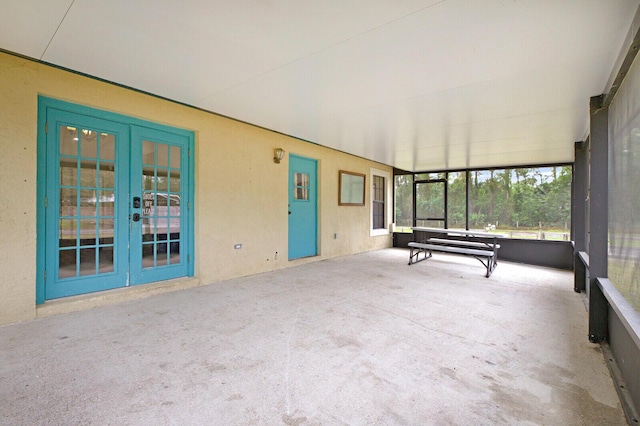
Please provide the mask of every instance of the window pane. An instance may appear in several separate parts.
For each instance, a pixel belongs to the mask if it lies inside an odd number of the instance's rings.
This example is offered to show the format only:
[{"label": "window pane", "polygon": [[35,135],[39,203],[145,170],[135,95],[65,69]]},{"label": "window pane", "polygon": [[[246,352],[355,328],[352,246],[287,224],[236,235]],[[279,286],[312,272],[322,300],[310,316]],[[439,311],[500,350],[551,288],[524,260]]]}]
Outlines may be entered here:
[{"label": "window pane", "polygon": [[465,229],[466,225],[466,221],[465,217],[466,213],[466,172],[452,172],[448,174],[448,204],[447,208],[448,222],[448,228]]},{"label": "window pane", "polygon": [[551,167],[523,168],[477,171],[470,172],[469,202],[470,206],[469,217],[471,230],[491,231],[495,230],[512,238],[568,240],[570,231],[570,205],[572,170],[570,165]]},{"label": "window pane", "polygon": [[434,182],[432,183],[418,183],[415,185],[416,195],[416,219],[444,219],[444,182]]}]

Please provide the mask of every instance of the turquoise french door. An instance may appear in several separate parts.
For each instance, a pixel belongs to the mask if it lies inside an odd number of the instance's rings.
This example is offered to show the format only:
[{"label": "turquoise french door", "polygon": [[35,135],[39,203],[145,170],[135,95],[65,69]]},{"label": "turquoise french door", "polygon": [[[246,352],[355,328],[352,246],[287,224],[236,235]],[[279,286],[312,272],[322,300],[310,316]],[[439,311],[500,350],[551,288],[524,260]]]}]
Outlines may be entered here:
[{"label": "turquoise french door", "polygon": [[191,165],[189,158],[191,140],[188,135],[119,121],[120,116],[112,115],[115,120],[53,108],[46,108],[45,144],[39,157],[46,171],[39,176],[39,183],[44,193],[42,230],[45,237],[38,240],[40,260],[44,269],[43,278],[38,289],[38,303],[51,299],[192,275],[190,260],[192,232],[190,206]]},{"label": "turquoise french door", "polygon": [[289,158],[289,197],[288,242],[288,259],[293,259],[317,255],[317,160],[291,154]]}]

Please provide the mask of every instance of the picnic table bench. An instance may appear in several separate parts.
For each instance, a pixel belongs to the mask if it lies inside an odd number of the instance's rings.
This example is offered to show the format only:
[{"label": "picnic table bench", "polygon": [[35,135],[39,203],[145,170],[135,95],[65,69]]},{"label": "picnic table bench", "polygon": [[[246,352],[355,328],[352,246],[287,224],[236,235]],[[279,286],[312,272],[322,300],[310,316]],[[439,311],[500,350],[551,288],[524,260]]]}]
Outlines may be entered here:
[{"label": "picnic table bench", "polygon": [[[409,243],[410,252],[409,265],[425,260],[432,257],[432,251],[472,256],[481,262],[486,268],[486,275],[487,279],[495,269],[497,265],[497,256],[500,246],[497,242],[497,238],[501,235],[480,232],[434,228],[413,227],[414,235],[421,233],[427,233],[430,235],[441,235],[458,237],[455,239],[432,237],[423,239]],[[421,252],[423,256],[421,260],[420,256]],[[474,240],[467,239],[472,237]]]}]

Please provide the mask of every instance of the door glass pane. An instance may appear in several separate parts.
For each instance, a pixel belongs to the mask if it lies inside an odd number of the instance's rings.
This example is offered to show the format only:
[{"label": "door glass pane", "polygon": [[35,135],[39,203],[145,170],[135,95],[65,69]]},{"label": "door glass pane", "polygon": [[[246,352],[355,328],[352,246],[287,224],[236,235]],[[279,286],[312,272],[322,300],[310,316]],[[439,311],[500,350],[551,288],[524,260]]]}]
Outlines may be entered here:
[{"label": "door glass pane", "polygon": [[171,146],[170,149],[170,167],[173,168],[179,168],[180,166],[180,162],[181,148],[177,146]]},{"label": "door glass pane", "polygon": [[157,155],[157,166],[160,167],[165,168],[169,166],[169,162],[168,153],[169,155],[168,145],[160,143],[156,143]]},{"label": "door glass pane", "polygon": [[155,143],[148,141],[143,141],[142,152],[142,159],[144,165],[155,165]]},{"label": "door glass pane", "polygon": [[80,185],[84,187],[89,187],[93,188],[96,187],[96,180],[97,172],[96,168],[97,164],[96,161],[90,160],[84,160],[81,162],[80,179]]},{"label": "door glass pane", "polygon": [[80,190],[80,204],[81,208],[80,215],[83,216],[96,216],[96,210],[97,200],[95,195],[97,191],[93,190]]},{"label": "door glass pane", "polygon": [[61,217],[66,216],[75,216],[77,207],[77,188],[60,188],[60,210],[59,212]]},{"label": "door glass pane", "polygon": [[114,190],[103,190],[99,192],[99,200],[100,210],[99,214],[103,217],[105,216],[112,217],[114,216],[115,202],[115,195]]},{"label": "door glass pane", "polygon": [[100,188],[115,188],[115,182],[114,178],[115,176],[114,163],[101,163],[100,174]]},{"label": "door glass pane", "polygon": [[59,275],[58,273],[60,279],[74,277],[77,275],[76,265],[76,261],[77,249],[71,249],[69,250],[60,250],[59,255]]},{"label": "door glass pane", "polygon": [[71,246],[76,245],[76,241],[78,236],[77,229],[77,221],[74,219],[68,219],[62,218],[59,222],[59,243],[60,247]]},{"label": "door glass pane", "polygon": [[111,134],[101,133],[100,136],[100,160],[109,160],[113,161],[115,158],[115,136]]},{"label": "door glass pane", "polygon": [[294,186],[295,184],[294,193],[294,199],[298,200],[309,201],[309,175],[305,173],[294,173]]},{"label": "door glass pane", "polygon": [[178,170],[171,170],[170,173],[170,183],[169,188],[170,192],[180,192],[181,188],[180,186],[181,182],[180,175],[180,171]]},{"label": "door glass pane", "polygon": [[101,246],[99,250],[99,272],[102,273],[114,272],[113,246]]},{"label": "door glass pane", "polygon": [[156,179],[156,183],[157,189],[158,191],[167,192],[168,190],[168,170],[164,169],[160,169],[159,171],[158,169],[158,175]]},{"label": "door glass pane", "polygon": [[63,156],[69,156],[76,157],[78,154],[78,132],[76,128],[68,126],[60,126],[60,154]]},{"label": "door glass pane", "polygon": [[96,268],[96,252],[95,248],[84,248],[80,250],[80,276],[93,275],[97,273]]},{"label": "door glass pane", "polygon": [[142,235],[142,262],[143,268],[152,268],[181,262],[180,253],[181,240],[180,235],[180,220],[181,210],[180,199],[181,175],[180,164],[181,148],[166,144],[143,141],[143,160],[145,164],[142,169],[143,178],[142,211],[141,229]]},{"label": "door glass pane", "polygon": [[73,186],[77,185],[77,174],[78,176],[77,159],[70,160],[65,158],[61,158],[60,163],[60,184],[64,186]]},{"label": "door glass pane", "polygon": [[80,133],[80,143],[81,156],[87,158],[97,158],[97,132],[92,130],[82,129]]}]

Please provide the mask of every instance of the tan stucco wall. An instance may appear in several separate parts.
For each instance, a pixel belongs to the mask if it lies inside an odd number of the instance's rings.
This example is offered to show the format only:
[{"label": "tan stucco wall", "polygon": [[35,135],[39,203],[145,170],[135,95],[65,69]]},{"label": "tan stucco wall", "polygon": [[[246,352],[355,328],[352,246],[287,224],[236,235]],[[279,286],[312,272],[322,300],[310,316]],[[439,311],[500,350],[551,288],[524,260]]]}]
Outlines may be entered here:
[{"label": "tan stucco wall", "polygon": [[[164,100],[0,52],[0,189],[2,242],[0,248],[0,324],[35,318],[36,242],[37,95],[40,95],[195,131],[195,274],[199,284],[210,284],[222,280],[339,256],[392,246],[391,235],[370,237],[370,191],[367,183],[365,207],[338,207],[338,171],[342,169],[366,174],[369,183],[371,168],[391,172],[390,167]],[[287,215],[288,153],[318,159],[319,195],[319,257],[287,261]],[[280,165],[271,161],[275,147],[285,148],[287,155]],[[241,250],[234,250],[235,243],[243,244]]]}]

